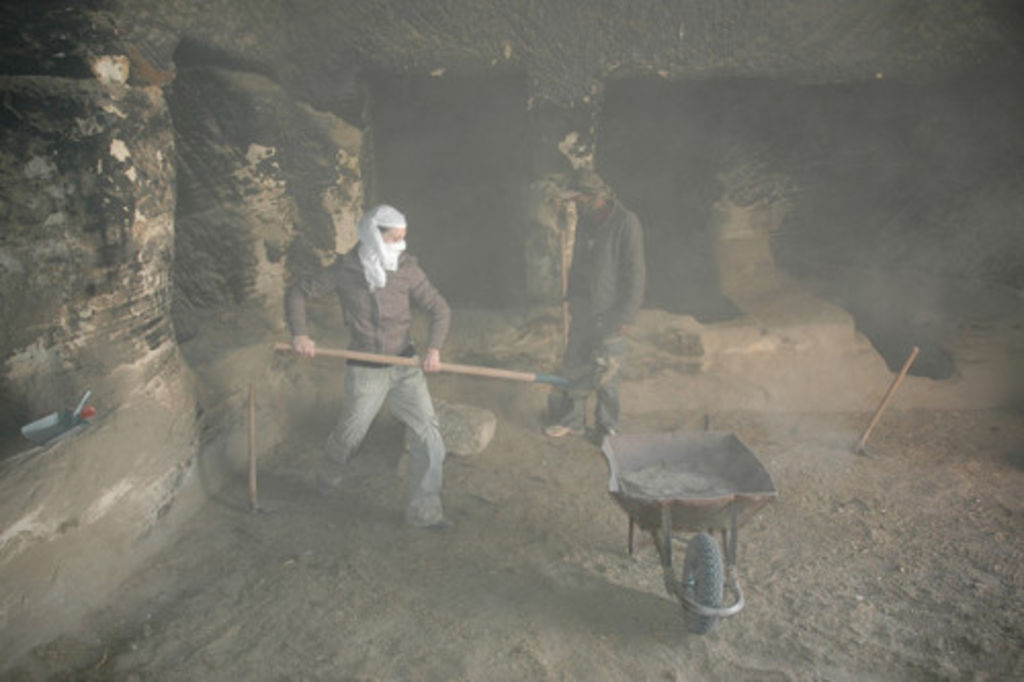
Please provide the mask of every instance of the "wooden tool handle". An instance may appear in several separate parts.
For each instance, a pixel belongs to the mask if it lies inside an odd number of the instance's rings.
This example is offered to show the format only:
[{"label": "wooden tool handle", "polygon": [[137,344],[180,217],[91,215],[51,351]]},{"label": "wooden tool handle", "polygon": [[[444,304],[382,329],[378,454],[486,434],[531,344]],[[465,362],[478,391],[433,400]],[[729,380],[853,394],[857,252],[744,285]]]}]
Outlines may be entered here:
[{"label": "wooden tool handle", "polygon": [[249,387],[248,402],[248,445],[249,467],[249,493],[250,507],[251,511],[255,511],[259,508],[257,484],[257,470],[255,448],[255,402],[253,385],[250,383]]},{"label": "wooden tool handle", "polygon": [[882,414],[919,353],[919,346],[914,346],[912,351],[902,368],[899,374],[894,379],[857,444],[854,448],[854,452],[858,454],[863,454],[866,443],[871,432],[878,422]]},{"label": "wooden tool handle", "polygon": [[[420,360],[415,357],[396,356],[340,349],[323,348],[317,347],[315,351],[316,356],[357,360],[385,364],[412,366],[420,366]],[[529,382],[537,381],[537,375],[533,373],[477,366],[448,363],[441,362],[440,371],[479,376]],[[274,347],[275,351],[293,351],[292,345],[285,343],[276,343]]]}]

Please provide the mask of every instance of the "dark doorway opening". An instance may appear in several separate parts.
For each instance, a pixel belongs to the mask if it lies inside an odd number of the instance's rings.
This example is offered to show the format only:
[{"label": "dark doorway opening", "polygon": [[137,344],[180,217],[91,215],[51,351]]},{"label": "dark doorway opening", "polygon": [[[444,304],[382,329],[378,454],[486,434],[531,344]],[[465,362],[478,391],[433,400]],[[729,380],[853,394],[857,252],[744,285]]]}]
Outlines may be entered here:
[{"label": "dark doorway opening", "polygon": [[772,162],[791,178],[800,195],[775,244],[776,260],[827,298],[847,309],[893,371],[898,371],[915,345],[922,351],[909,372],[938,380],[954,377],[959,360],[952,349],[962,327],[994,313],[1022,252],[1020,220],[1024,182],[1024,99],[1018,86],[1020,74],[978,74],[931,82],[907,82],[881,77],[856,83],[795,87],[769,107],[793,119],[796,132]]},{"label": "dark doorway opening", "polygon": [[644,227],[648,276],[645,306],[680,314],[689,314],[703,322],[725,321],[742,313],[721,291],[716,263],[714,235],[711,230],[711,210],[722,192],[715,173],[723,164],[723,149],[728,143],[730,131],[723,129],[721,115],[722,102],[709,102],[704,92],[708,86],[698,83],[668,84],[659,79],[637,79],[611,82],[607,88],[598,141],[598,169],[623,201],[639,217]]},{"label": "dark doorway opening", "polygon": [[526,80],[522,74],[446,77],[394,75],[377,75],[369,79],[373,143],[370,203],[391,203],[406,214],[410,224],[407,242],[432,281],[452,305],[467,307],[511,307],[525,302],[524,219],[521,206],[523,190],[529,180],[527,97]]}]

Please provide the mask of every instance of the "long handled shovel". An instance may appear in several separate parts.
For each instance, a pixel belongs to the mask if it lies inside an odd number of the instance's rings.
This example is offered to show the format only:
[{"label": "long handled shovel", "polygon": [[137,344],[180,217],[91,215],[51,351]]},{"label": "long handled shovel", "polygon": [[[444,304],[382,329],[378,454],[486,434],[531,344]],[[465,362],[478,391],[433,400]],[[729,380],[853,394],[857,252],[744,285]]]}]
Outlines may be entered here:
[{"label": "long handled shovel", "polygon": [[[548,384],[560,387],[566,387],[570,384],[566,378],[550,374],[526,372],[502,369],[442,362],[439,371],[477,376],[527,382]],[[322,357],[348,359],[394,365],[419,366],[421,361],[415,357],[398,356],[339,349],[322,348],[317,347],[315,356]],[[278,343],[274,345],[274,351],[292,352],[293,348],[288,343]]]}]

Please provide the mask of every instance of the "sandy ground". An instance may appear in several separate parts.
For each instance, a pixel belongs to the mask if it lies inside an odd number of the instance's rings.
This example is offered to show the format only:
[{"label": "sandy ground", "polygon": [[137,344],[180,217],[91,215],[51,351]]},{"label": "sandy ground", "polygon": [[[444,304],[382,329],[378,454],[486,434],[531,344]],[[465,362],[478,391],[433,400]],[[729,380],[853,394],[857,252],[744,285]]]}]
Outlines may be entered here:
[{"label": "sandy ground", "polygon": [[[444,535],[409,529],[400,524],[405,487],[401,429],[386,413],[378,419],[340,490],[330,496],[317,492],[308,475],[332,416],[326,409],[277,447],[260,474],[261,513],[250,513],[246,480],[228,487],[197,516],[185,536],[122,589],[122,598],[94,617],[90,631],[39,647],[10,680],[1001,680],[1024,678],[1024,420],[1019,412],[889,411],[873,433],[866,457],[850,452],[870,414],[711,414],[713,428],[735,432],[771,472],[780,496],[739,529],[738,571],[747,607],[705,636],[687,634],[680,605],[665,590],[656,549],[647,541],[631,559],[626,552],[627,516],[607,492],[608,466],[598,447],[583,439],[547,440],[538,429],[545,393],[535,386],[483,379],[432,377],[434,396],[482,405],[499,415],[498,434],[483,454],[448,458],[444,501],[456,529]],[[703,415],[677,413],[662,404],[625,405],[624,431],[640,433],[701,429]]]}]

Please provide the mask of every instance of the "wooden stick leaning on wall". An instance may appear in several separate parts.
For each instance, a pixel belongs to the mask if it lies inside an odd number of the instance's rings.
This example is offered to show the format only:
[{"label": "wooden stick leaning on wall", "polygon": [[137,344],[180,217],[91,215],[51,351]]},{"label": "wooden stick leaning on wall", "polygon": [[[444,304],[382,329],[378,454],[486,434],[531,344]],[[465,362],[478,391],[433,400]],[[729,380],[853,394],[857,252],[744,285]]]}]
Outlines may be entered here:
[{"label": "wooden stick leaning on wall", "polygon": [[256,461],[255,450],[255,410],[254,389],[251,382],[249,386],[248,405],[248,439],[249,447],[248,451],[249,459],[249,491],[250,511],[254,512],[259,510],[257,483]]},{"label": "wooden stick leaning on wall", "polygon": [[568,344],[569,327],[570,325],[568,295],[568,274],[567,270],[568,266],[566,255],[566,245],[568,238],[564,230],[561,233],[561,294],[562,300],[561,305],[563,352]]},{"label": "wooden stick leaning on wall", "polygon": [[564,209],[559,216],[561,300],[562,314],[562,328],[563,351],[567,348],[570,324],[570,316],[568,296],[569,280],[569,275],[572,264],[572,258],[576,232],[578,224],[578,217],[575,202],[569,201],[564,203]]},{"label": "wooden stick leaning on wall", "polygon": [[914,346],[910,355],[897,376],[893,381],[875,412],[871,420],[854,449],[855,454],[864,454],[864,448],[872,430],[877,424],[882,414],[919,353],[919,347]]}]

